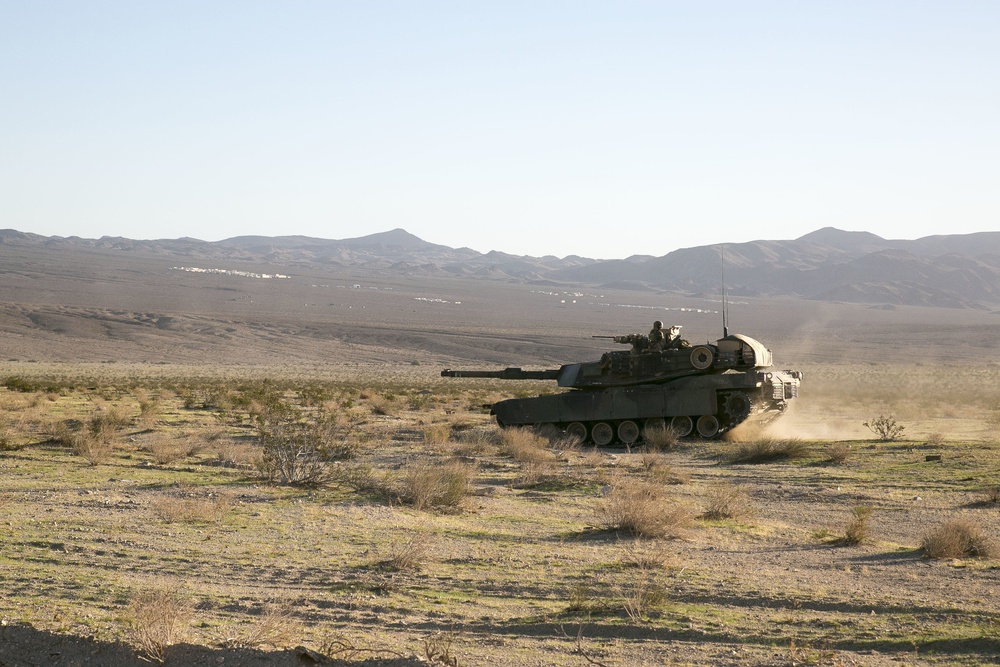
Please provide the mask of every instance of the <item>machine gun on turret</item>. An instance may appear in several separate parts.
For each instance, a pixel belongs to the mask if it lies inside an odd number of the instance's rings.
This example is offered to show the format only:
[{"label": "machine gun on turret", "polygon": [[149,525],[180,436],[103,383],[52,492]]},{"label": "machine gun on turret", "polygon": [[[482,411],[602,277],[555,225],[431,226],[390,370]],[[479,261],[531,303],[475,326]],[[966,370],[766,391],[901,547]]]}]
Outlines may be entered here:
[{"label": "machine gun on turret", "polygon": [[592,338],[599,339],[609,339],[616,343],[632,345],[634,352],[641,352],[648,349],[650,342],[648,336],[640,333],[615,336],[593,335]]}]

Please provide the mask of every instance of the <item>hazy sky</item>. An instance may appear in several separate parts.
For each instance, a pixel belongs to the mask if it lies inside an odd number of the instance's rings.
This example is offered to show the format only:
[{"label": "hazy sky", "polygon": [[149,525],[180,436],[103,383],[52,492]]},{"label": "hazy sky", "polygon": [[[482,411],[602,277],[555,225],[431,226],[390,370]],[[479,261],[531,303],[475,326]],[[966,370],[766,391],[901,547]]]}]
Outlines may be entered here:
[{"label": "hazy sky", "polygon": [[0,227],[58,236],[219,239],[246,234],[349,238],[401,227],[430,242],[520,254],[618,258],[716,242],[795,238],[824,226],[870,231],[891,239],[1000,229],[1000,1],[832,1],[478,1],[105,1],[0,0]]}]

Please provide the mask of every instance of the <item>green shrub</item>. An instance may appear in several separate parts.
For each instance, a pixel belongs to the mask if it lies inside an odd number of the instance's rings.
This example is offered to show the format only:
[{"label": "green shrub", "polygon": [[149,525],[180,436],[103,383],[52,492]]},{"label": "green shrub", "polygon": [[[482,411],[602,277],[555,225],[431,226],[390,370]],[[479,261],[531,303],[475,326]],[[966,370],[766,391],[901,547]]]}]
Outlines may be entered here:
[{"label": "green shrub", "polygon": [[878,436],[881,441],[894,441],[902,437],[905,427],[899,424],[893,415],[881,415],[862,424]]},{"label": "green shrub", "polygon": [[343,437],[333,416],[326,413],[311,415],[288,403],[279,401],[253,407],[252,417],[263,449],[256,464],[259,472],[269,481],[281,484],[308,486],[317,486],[329,482],[331,477],[331,462],[356,456],[357,445],[355,441]]}]

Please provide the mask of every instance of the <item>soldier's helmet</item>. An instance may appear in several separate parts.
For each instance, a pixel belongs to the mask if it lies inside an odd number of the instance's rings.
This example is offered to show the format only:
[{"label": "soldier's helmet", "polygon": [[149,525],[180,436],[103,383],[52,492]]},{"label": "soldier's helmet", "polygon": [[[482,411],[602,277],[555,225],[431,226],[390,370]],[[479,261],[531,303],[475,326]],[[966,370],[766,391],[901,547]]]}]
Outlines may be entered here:
[{"label": "soldier's helmet", "polygon": [[662,328],[662,322],[658,320],[654,321],[653,326],[654,329],[658,329]]}]

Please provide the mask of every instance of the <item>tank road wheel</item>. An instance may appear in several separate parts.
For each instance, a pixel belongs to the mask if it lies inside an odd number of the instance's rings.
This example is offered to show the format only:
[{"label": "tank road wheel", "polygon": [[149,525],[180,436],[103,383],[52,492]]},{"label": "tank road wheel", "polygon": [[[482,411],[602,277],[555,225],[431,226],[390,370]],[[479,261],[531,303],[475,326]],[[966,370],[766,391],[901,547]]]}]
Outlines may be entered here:
[{"label": "tank road wheel", "polygon": [[717,417],[713,415],[702,415],[697,422],[697,430],[700,436],[706,439],[710,439],[716,436],[720,430],[720,423]]},{"label": "tank road wheel", "polygon": [[723,409],[729,427],[733,427],[741,423],[750,416],[753,407],[750,397],[743,393],[730,393],[724,398],[723,405]]},{"label": "tank road wheel", "polygon": [[617,428],[618,439],[627,446],[631,446],[633,444],[639,439],[640,431],[638,425],[633,421],[627,420],[620,423]]},{"label": "tank road wheel", "polygon": [[610,425],[605,422],[598,422],[591,427],[591,437],[595,445],[600,446],[605,446],[611,443],[614,439],[614,430]]},{"label": "tank road wheel", "polygon": [[675,432],[678,437],[686,437],[690,435],[694,429],[694,422],[690,417],[684,416],[675,416],[671,421],[671,429]]},{"label": "tank road wheel", "polygon": [[714,355],[711,349],[705,346],[698,346],[693,348],[690,355],[690,362],[693,367],[698,370],[704,370],[710,367],[714,360]]},{"label": "tank road wheel", "polygon": [[582,422],[572,422],[565,428],[566,435],[571,438],[577,440],[581,443],[585,442],[587,438],[587,428]]}]

